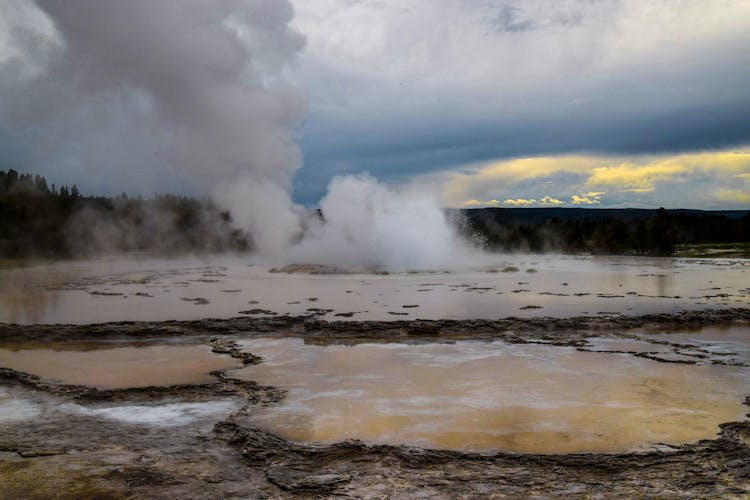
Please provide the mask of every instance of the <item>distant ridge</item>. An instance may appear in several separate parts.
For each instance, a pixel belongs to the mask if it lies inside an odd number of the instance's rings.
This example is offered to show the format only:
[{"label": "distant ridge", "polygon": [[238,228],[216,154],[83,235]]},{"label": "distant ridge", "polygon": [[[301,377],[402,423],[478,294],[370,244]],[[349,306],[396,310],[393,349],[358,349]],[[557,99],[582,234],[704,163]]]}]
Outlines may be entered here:
[{"label": "distant ridge", "polygon": [[[643,220],[651,218],[657,213],[658,209],[629,208],[594,208],[572,207],[536,207],[532,208],[504,207],[485,207],[481,208],[452,209],[472,214],[485,212],[492,215],[495,220],[513,222],[532,222],[536,223],[555,218],[562,220],[591,219]],[[669,214],[678,215],[711,216],[726,217],[736,219],[750,215],[750,209],[744,210],[715,210],[681,209],[666,209]]]},{"label": "distant ridge", "polygon": [[458,214],[457,222],[467,237],[476,239],[489,250],[542,252],[551,251],[569,253],[673,255],[677,245],[691,245],[713,243],[750,243],[750,210],[647,209],[635,208],[564,208],[560,207],[518,208],[487,207],[489,208],[457,209],[449,213]]}]

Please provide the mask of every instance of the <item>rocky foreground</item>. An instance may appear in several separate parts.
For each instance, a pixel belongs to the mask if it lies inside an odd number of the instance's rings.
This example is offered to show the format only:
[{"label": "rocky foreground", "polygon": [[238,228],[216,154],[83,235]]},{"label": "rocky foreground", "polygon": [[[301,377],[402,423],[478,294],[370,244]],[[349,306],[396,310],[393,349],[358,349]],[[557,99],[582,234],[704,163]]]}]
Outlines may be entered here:
[{"label": "rocky foreground", "polygon": [[[267,387],[237,379],[224,372],[213,372],[214,383],[108,390],[55,383],[27,373],[1,368],[0,382],[11,400],[26,400],[46,409],[43,418],[0,422],[0,498],[274,498],[297,497],[406,498],[499,498],[504,496],[609,498],[614,496],[674,498],[745,497],[750,493],[750,425],[749,421],[723,423],[718,438],[680,446],[654,445],[648,452],[621,454],[536,455],[499,453],[483,454],[421,449],[401,446],[369,445],[355,440],[323,446],[291,442],[248,423],[246,416],[253,406],[274,404],[284,397],[284,388]],[[493,321],[324,322],[313,317],[249,318],[152,323],[116,323],[76,326],[36,326],[0,325],[0,340],[17,342],[177,337],[210,344],[215,352],[252,364],[263,361],[234,342],[239,336],[288,335],[303,337],[311,342],[435,342],[470,339],[572,346],[581,350],[593,350],[587,340],[598,335],[630,339],[634,328],[674,329],[726,324],[750,325],[748,308],[651,316],[508,319]],[[233,401],[232,412],[214,419],[204,418],[182,426],[134,425],[102,418],[93,413],[61,411],[68,406],[105,409],[112,405],[153,405],[220,401]],[[668,363],[746,365],[695,346],[654,339],[662,349],[630,354]]]}]

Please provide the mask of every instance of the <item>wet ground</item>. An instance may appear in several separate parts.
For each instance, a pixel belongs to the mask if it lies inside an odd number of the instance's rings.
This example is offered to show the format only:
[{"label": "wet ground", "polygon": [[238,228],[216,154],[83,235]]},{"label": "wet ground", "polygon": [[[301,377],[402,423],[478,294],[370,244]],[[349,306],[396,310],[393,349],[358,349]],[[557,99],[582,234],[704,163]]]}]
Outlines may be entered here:
[{"label": "wet ground", "polygon": [[[747,408],[742,404],[746,394],[750,394],[750,378],[744,369],[719,365],[693,366],[682,364],[660,363],[627,354],[579,351],[574,347],[496,342],[461,341],[448,344],[408,344],[308,345],[299,337],[242,342],[241,346],[264,358],[263,363],[232,372],[235,377],[289,389],[281,404],[257,409],[249,420],[290,440],[331,443],[348,439],[395,445],[404,444],[441,449],[537,453],[624,452],[647,448],[651,442],[681,444],[715,437],[720,423],[744,418]],[[650,343],[639,346],[616,346],[620,349],[651,349]],[[593,338],[588,341],[597,348],[605,339]],[[741,335],[750,336],[749,329],[741,329]]]},{"label": "wet ground", "polygon": [[342,273],[325,269],[302,268],[302,272],[269,272],[269,267],[251,264],[246,259],[177,260],[127,259],[61,263],[0,270],[0,322],[25,323],[90,323],[116,321],[152,321],[234,317],[241,314],[263,317],[279,315],[314,315],[331,320],[466,319],[491,319],[511,316],[530,317],[666,313],[709,308],[744,307],[750,306],[750,261],[743,259],[684,259],[617,257],[543,256],[507,256],[491,259],[476,268],[458,271],[367,273]]},{"label": "wet ground", "polygon": [[3,271],[0,290],[0,405],[0,498],[271,498],[290,497],[413,498],[574,497],[745,498],[750,490],[750,424],[746,418],[750,381],[750,314],[745,261],[708,261],[518,257],[487,268],[452,273],[312,274],[331,270],[291,269],[279,273],[233,261],[199,266],[183,261],[162,265],[152,260],[61,264]]},{"label": "wet ground", "polygon": [[213,381],[212,371],[241,366],[238,361],[214,355],[208,345],[173,345],[161,343],[101,342],[54,342],[18,343],[0,342],[0,367],[33,374],[63,384],[81,385],[103,389],[112,389],[160,385],[199,384]]},{"label": "wet ground", "polygon": [[[750,427],[745,419],[750,311],[745,309],[637,317],[332,323],[309,317],[263,318],[69,326],[0,326],[5,348],[21,352],[47,345],[50,356],[69,356],[72,352],[99,353],[103,365],[119,349],[191,348],[232,365],[211,372],[211,382],[104,389],[41,377],[41,366],[27,366],[28,371],[0,369],[0,472],[3,478],[0,496],[42,498],[50,496],[228,497],[341,496],[372,498],[425,496],[443,498],[513,495],[574,496],[652,495],[662,497],[744,496],[750,485]],[[296,407],[313,411],[315,426],[275,426]],[[355,409],[341,419],[341,402]],[[445,433],[451,413],[457,425]],[[308,370],[309,377],[299,377],[298,369]]]}]

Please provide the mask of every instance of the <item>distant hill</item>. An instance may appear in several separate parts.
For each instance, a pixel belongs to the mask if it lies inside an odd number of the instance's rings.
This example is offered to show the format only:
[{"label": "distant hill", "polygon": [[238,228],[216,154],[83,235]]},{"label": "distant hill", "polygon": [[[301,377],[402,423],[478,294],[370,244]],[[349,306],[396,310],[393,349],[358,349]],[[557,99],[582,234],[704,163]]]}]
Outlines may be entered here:
[{"label": "distant hill", "polygon": [[[508,208],[488,207],[488,208],[460,209],[472,218],[479,217],[490,217],[497,221],[505,221],[533,223],[539,223],[556,218],[564,220],[590,219],[588,220],[615,219],[626,221],[649,219],[657,213],[657,209],[623,208],[587,208],[575,207],[571,208],[557,207],[523,208]],[[750,215],[750,210],[709,210],[687,209],[668,209],[668,213],[674,215],[707,216],[725,217],[735,219],[739,219]]]},{"label": "distant hill", "polygon": [[463,219],[462,230],[467,237],[477,240],[489,250],[513,251],[620,254],[673,255],[676,245],[714,243],[745,243],[750,241],[750,210],[726,210],[716,211],[685,209],[676,210],[621,208],[614,209],[594,208],[552,208],[490,208],[453,210],[458,219]]}]

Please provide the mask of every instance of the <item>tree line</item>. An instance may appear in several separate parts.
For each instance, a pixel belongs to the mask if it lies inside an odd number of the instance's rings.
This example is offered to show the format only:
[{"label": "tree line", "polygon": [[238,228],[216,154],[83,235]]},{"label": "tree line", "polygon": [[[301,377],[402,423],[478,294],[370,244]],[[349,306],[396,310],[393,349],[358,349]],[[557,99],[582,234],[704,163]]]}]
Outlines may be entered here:
[{"label": "tree line", "polygon": [[[0,171],[0,258],[50,257],[63,258],[114,252],[140,251],[158,253],[252,251],[252,236],[233,225],[231,214],[214,205],[211,201],[172,195],[157,195],[148,199],[121,194],[113,197],[83,196],[76,185],[56,187],[40,175],[22,174],[12,170]],[[750,242],[750,211],[650,210],[635,209],[519,208],[486,208],[449,211],[463,235],[491,251],[661,255],[672,255],[677,244]]]},{"label": "tree line", "polygon": [[673,255],[677,245],[684,244],[750,242],[750,211],[702,211],[698,210],[596,209],[557,208],[553,209],[519,209],[487,208],[463,210],[462,232],[468,237],[478,241],[489,250],[512,252],[516,251],[609,254],[629,254],[663,256]]},{"label": "tree line", "polygon": [[44,257],[63,258],[113,252],[126,252],[139,251],[159,253],[248,250],[252,245],[248,234],[233,226],[230,213],[222,210],[209,201],[174,195],[157,195],[148,199],[121,194],[113,197],[83,196],[77,187],[49,185],[43,176],[23,174],[11,169],[7,171],[0,170],[0,257],[9,258]]}]

